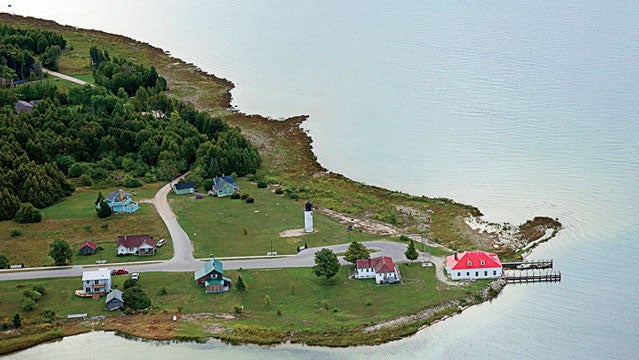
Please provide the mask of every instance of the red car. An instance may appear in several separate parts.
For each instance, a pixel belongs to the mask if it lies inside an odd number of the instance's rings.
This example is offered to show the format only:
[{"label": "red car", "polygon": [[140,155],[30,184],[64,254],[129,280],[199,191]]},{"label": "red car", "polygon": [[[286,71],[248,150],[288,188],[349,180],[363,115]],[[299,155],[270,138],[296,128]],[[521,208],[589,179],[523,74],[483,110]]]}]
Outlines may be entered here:
[{"label": "red car", "polygon": [[117,275],[128,274],[128,270],[122,268],[120,269],[113,269],[111,272],[112,275]]}]

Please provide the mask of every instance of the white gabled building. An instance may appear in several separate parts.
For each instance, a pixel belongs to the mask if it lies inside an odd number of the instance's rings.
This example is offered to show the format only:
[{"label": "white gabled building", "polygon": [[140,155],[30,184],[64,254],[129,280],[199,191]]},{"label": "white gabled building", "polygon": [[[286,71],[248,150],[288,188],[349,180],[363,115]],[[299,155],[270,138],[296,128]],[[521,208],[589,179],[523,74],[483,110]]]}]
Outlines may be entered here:
[{"label": "white gabled building", "polygon": [[89,294],[105,294],[111,291],[111,274],[109,270],[110,269],[102,268],[97,270],[84,271],[82,276],[83,288],[84,293]]},{"label": "white gabled building", "polygon": [[485,252],[478,249],[474,251],[468,251],[460,253],[456,253],[447,257],[446,269],[452,280],[470,280],[479,279],[498,278],[502,276],[502,265],[497,254]]},{"label": "white gabled building", "polygon": [[385,256],[369,259],[361,259],[356,261],[356,272],[354,277],[358,279],[375,278],[377,284],[400,282],[400,276],[398,271],[394,265],[392,258]]}]

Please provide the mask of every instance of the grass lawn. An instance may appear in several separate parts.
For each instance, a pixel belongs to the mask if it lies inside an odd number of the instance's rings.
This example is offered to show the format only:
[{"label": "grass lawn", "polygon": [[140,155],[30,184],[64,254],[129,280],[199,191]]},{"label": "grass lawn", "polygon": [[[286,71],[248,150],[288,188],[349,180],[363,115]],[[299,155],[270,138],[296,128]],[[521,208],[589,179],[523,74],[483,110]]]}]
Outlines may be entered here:
[{"label": "grass lawn", "polygon": [[[273,250],[279,254],[295,254],[298,246],[303,246],[305,242],[310,247],[339,244],[348,242],[348,234],[344,225],[317,212],[313,215],[315,232],[301,236],[283,238],[278,235],[283,231],[304,228],[303,207],[289,198],[281,195],[274,194],[271,189],[260,189],[243,178],[237,179],[242,194],[247,193],[256,200],[252,205],[243,200],[226,197],[219,198],[207,196],[202,199],[195,199],[195,195],[169,195],[169,202],[180,224],[191,238],[194,248],[194,257],[207,257],[213,254],[217,257],[252,255],[265,255],[270,250],[272,241]],[[383,237],[352,231],[351,238],[360,241],[379,239]]]},{"label": "grass lawn", "polygon": [[[13,221],[0,221],[0,252],[7,255],[11,264],[24,263],[26,267],[49,265],[53,262],[48,256],[48,244],[56,238],[63,239],[69,243],[73,252],[72,264],[94,264],[100,257],[110,263],[115,262],[144,261],[169,259],[173,256],[172,242],[168,241],[156,255],[144,257],[131,256],[117,257],[115,248],[118,235],[151,234],[155,239],[168,238],[168,231],[153,205],[142,203],[139,210],[133,214],[118,214],[105,219],[98,219],[94,206],[99,190],[105,195],[116,188],[97,190],[86,188],[78,188],[71,196],[56,204],[42,210],[43,219],[42,223],[20,224]],[[78,256],[79,245],[87,240],[91,240],[104,249],[101,255]],[[136,201],[152,197],[163,184],[147,184],[135,190],[138,195],[133,197]]]},{"label": "grass lawn", "polygon": [[[247,325],[276,329],[281,332],[298,331],[310,331],[314,332],[360,328],[404,315],[414,313],[426,307],[437,305],[449,300],[466,296],[485,287],[488,281],[478,281],[462,287],[449,287],[437,282],[433,268],[423,268],[417,264],[400,267],[404,284],[376,286],[373,279],[362,280],[348,279],[348,271],[352,271],[352,267],[341,267],[340,272],[328,283],[312,274],[311,268],[276,269],[233,271],[224,272],[235,282],[240,273],[248,287],[244,293],[233,288],[227,293],[205,294],[204,288],[195,286],[192,273],[141,273],[139,283],[151,298],[154,310],[172,310],[181,309],[183,313],[234,314],[234,305],[244,305],[243,315],[233,320],[224,320],[213,317],[195,322],[181,322],[177,335],[210,336],[204,329],[213,322],[228,327]],[[0,282],[0,321],[8,321],[17,312],[28,322],[40,322],[42,310],[49,309],[62,317],[74,313],[86,313],[90,316],[109,314],[104,309],[104,299],[99,301],[75,296],[72,291],[81,287],[80,277],[40,280],[6,281]],[[24,312],[21,308],[24,299],[23,292],[35,285],[44,285],[46,293],[31,312]],[[121,289],[128,276],[113,276],[114,284]],[[265,295],[270,296],[270,305],[265,299]],[[162,288],[167,290],[163,295]]]}]

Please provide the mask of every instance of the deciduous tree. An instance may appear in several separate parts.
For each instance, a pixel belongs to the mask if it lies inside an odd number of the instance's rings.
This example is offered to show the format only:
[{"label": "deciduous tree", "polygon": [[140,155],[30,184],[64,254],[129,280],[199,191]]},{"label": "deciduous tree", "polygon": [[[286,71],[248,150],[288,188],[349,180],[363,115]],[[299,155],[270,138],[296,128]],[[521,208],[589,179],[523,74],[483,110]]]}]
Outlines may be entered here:
[{"label": "deciduous tree", "polygon": [[316,276],[320,277],[324,277],[329,280],[338,273],[340,265],[336,255],[328,248],[323,248],[315,254],[315,264],[313,267],[313,271]]},{"label": "deciduous tree", "polygon": [[59,239],[55,239],[51,244],[50,242],[50,247],[49,256],[54,259],[56,266],[65,265],[72,257],[72,252],[69,245],[66,241]]}]

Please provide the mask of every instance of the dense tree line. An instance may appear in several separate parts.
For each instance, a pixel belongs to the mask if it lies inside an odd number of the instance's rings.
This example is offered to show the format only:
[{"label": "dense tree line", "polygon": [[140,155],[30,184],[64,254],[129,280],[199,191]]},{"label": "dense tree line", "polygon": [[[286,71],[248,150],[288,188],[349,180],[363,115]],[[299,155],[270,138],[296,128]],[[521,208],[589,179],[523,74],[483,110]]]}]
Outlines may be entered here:
[{"label": "dense tree line", "polygon": [[[0,89],[0,220],[12,219],[24,203],[40,208],[52,205],[74,190],[66,178],[76,178],[75,182],[83,186],[98,183],[109,186],[117,185],[123,172],[130,177],[142,178],[146,181],[169,180],[189,169],[193,169],[193,179],[200,182],[222,174],[234,173],[240,176],[255,172],[260,165],[259,153],[242,135],[238,129],[229,127],[219,119],[198,111],[193,106],[169,97],[162,91],[166,86],[155,70],[136,65],[129,67],[140,80],[130,89],[119,88],[115,91],[103,86],[74,87],[63,91],[50,84],[36,82],[8,89]],[[16,114],[13,103],[17,100],[40,100],[30,112]],[[123,63],[112,62],[104,52],[99,56],[100,68],[112,70]],[[102,75],[111,81],[118,76]]]},{"label": "dense tree line", "polygon": [[[9,80],[20,80],[29,79],[33,74],[40,77],[42,66],[56,70],[58,66],[58,58],[61,52],[66,46],[66,40],[58,33],[43,30],[27,29],[23,29],[10,26],[0,25],[0,77]],[[34,57],[39,56],[40,62]]]},{"label": "dense tree line", "polygon": [[90,54],[95,82],[97,84],[103,86],[109,90],[114,94],[118,94],[121,88],[126,92],[128,96],[133,96],[139,88],[154,88],[158,91],[163,91],[167,89],[166,81],[163,77],[159,76],[156,70],[153,66],[149,68],[143,66],[117,57],[112,59],[109,55],[107,50],[98,51],[97,47],[91,47]]}]

